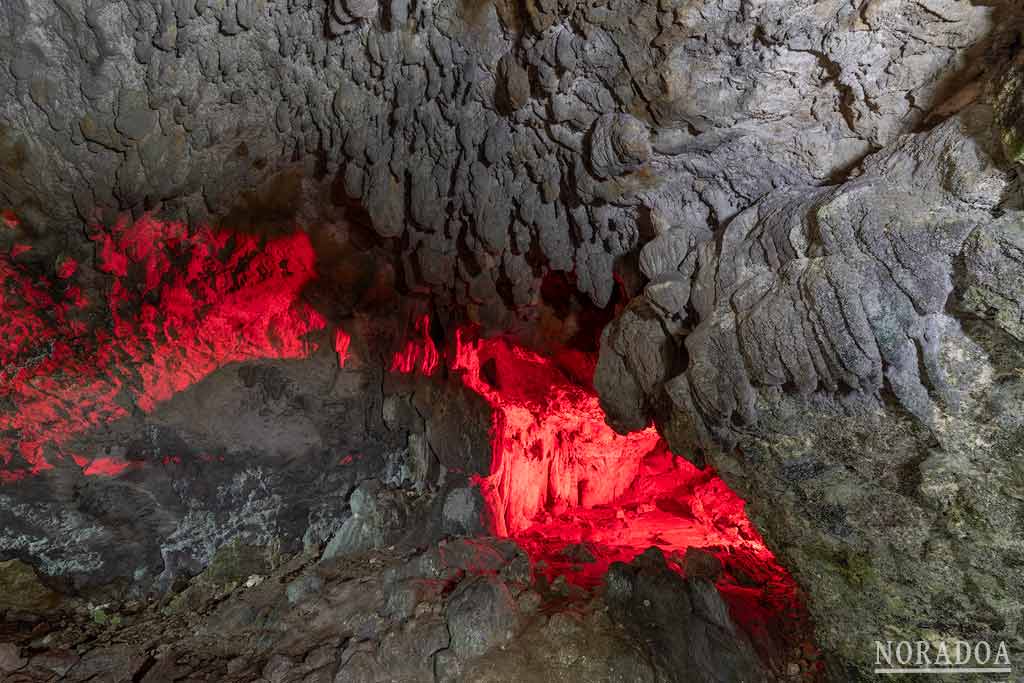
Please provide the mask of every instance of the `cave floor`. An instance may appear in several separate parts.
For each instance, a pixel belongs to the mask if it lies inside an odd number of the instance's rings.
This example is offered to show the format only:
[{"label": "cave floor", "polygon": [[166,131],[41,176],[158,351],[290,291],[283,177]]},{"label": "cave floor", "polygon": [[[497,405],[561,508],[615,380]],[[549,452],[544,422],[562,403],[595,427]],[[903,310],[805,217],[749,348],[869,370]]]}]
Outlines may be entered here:
[{"label": "cave floor", "polygon": [[[676,594],[689,591],[692,614],[648,615],[649,625],[628,612],[614,586],[588,592],[561,579],[550,582],[532,571],[526,555],[509,539],[451,538],[425,549],[390,548],[326,560],[314,551],[295,555],[265,574],[248,574],[263,563],[251,557],[262,550],[237,544],[222,549],[205,572],[179,585],[164,599],[98,605],[80,600],[65,601],[60,616],[45,618],[9,611],[0,634],[0,670],[9,683],[45,681],[408,681],[654,681],[659,658],[672,637],[645,651],[637,643],[638,629],[655,627],[662,636],[673,632],[694,646],[685,659],[693,680],[738,680],[755,671],[753,680],[820,680],[822,669],[812,642],[778,653],[770,671],[756,664],[748,639],[724,615],[725,605],[709,581],[684,579],[664,568],[664,560],[645,556],[622,568],[640,593],[668,580]],[[716,644],[702,656],[699,651],[702,639]],[[669,615],[675,623],[654,623]]]}]

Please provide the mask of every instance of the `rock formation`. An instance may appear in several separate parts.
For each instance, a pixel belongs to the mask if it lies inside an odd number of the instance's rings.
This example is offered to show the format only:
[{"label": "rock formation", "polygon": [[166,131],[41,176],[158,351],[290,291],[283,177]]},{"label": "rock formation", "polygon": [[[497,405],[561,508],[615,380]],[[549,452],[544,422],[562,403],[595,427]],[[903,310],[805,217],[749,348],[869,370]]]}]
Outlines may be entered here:
[{"label": "rock formation", "polygon": [[[105,330],[129,321],[149,343],[96,355],[118,369],[111,384],[62,387],[60,408],[42,422],[74,426],[78,449],[170,457],[184,432],[193,456],[206,446],[260,454],[244,473],[226,465],[140,489],[118,480],[91,483],[70,470],[0,488],[0,559],[17,555],[73,586],[90,583],[90,573],[141,556],[165,565],[163,583],[199,572],[234,531],[257,520],[250,542],[286,536],[358,553],[417,530],[418,503],[431,508],[433,531],[473,532],[468,478],[440,481],[442,470],[478,473],[487,444],[485,411],[461,394],[432,409],[421,388],[387,391],[384,367],[337,373],[325,348],[301,369],[264,364],[239,350],[233,367],[170,401],[142,368],[164,351],[146,306],[173,287],[173,271],[196,252],[174,248],[154,271],[140,243],[122,246],[107,231],[146,214],[253,235],[245,260],[294,223],[309,236],[321,279],[314,285],[292,279],[298,266],[282,267],[283,277],[325,319],[284,336],[295,343],[352,313],[381,318],[392,302],[381,289],[429,302],[442,322],[474,321],[488,331],[542,338],[554,310],[544,285],[561,276],[580,293],[573,305],[606,314],[594,383],[611,426],[626,434],[654,423],[676,453],[713,468],[741,495],[765,539],[804,590],[834,681],[868,677],[875,639],[1002,639],[1024,663],[1024,193],[1019,180],[1024,156],[1024,9],[1009,0],[670,0],[660,2],[321,0],[7,0],[0,16],[0,240],[9,298],[57,312],[4,339],[4,363],[24,371],[63,357],[61,347],[23,341],[48,329]],[[373,463],[349,479],[318,478],[287,458],[296,443],[335,459],[358,449]],[[33,441],[35,466],[53,456],[5,392],[0,443]],[[384,477],[438,497],[380,499],[359,488]],[[274,264],[245,274],[242,255],[218,275],[243,293]],[[209,416],[240,393],[252,400],[233,425]],[[355,342],[367,348],[402,335],[371,330]],[[577,322],[562,312],[556,326],[566,340]],[[274,495],[303,490],[301,506]],[[52,390],[21,386],[16,399]],[[104,429],[103,410],[124,419]],[[274,359],[299,357],[278,344]],[[111,289],[127,295],[105,308]]]}]

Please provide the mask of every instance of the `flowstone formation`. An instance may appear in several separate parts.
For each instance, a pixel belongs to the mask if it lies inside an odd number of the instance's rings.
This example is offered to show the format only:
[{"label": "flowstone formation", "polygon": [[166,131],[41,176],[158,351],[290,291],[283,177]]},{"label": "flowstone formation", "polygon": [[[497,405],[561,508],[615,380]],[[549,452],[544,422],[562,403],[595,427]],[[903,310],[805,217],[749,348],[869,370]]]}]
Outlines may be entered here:
[{"label": "flowstone formation", "polygon": [[534,302],[545,270],[573,272],[577,287],[601,307],[613,297],[615,268],[660,227],[682,225],[700,243],[775,188],[825,185],[916,126],[932,123],[973,98],[978,78],[1010,39],[1009,10],[954,1],[784,2],[545,3],[245,1],[63,2],[43,5],[17,0],[0,12],[0,32],[13,37],[0,52],[6,68],[0,124],[1,198],[36,242],[34,257],[47,267],[60,251],[87,256],[74,228],[99,216],[109,226],[120,211],[157,210],[201,224],[211,215],[245,227],[295,215],[303,195],[302,177],[324,180],[366,208],[376,234],[393,240],[407,285],[446,293],[491,327],[509,325],[512,310]]},{"label": "flowstone formation", "polygon": [[[656,427],[676,454],[713,467],[744,500],[766,543],[803,588],[835,681],[868,677],[876,639],[1005,641],[1023,662],[1024,491],[1024,202],[1019,177],[1024,141],[1023,11],[1011,0],[667,0],[663,2],[320,0],[8,1],[0,9],[0,267],[9,309],[33,312],[3,328],[3,359],[18,380],[4,388],[0,441],[16,460],[6,544],[74,584],[90,582],[107,562],[124,571],[139,541],[181,532],[179,551],[141,542],[145,568],[164,562],[165,581],[201,570],[231,527],[271,546],[283,535],[296,547],[336,538],[339,509],[356,519],[338,544],[365,551],[365,519],[380,520],[375,538],[392,538],[417,517],[426,482],[441,492],[431,524],[467,531],[474,525],[468,481],[443,478],[468,460],[478,473],[488,441],[479,406],[455,399],[431,413],[420,389],[389,398],[382,369],[336,374],[351,340],[330,325],[358,308],[369,318],[387,308],[382,288],[422,297],[489,330],[543,339],[554,315],[560,342],[581,322],[544,296],[553,274],[563,274],[594,309],[615,305],[593,381],[610,425],[624,434]],[[169,469],[225,449],[256,457],[248,475],[225,467],[209,482],[198,467],[151,488],[81,484],[79,471],[120,475],[138,464],[115,446],[124,441]],[[186,223],[156,255],[109,232],[149,214]],[[240,384],[250,401],[237,426],[194,406],[225,405],[217,386]],[[273,325],[246,316],[247,300],[288,292]],[[411,485],[413,501],[372,491],[353,494],[370,477]],[[411,366],[423,370],[439,359],[422,355],[440,333],[423,322]],[[315,481],[288,454],[295,442],[331,471]],[[160,516],[131,519],[130,496],[160,500]],[[369,332],[355,341],[364,351],[403,335]],[[208,314],[226,291],[233,297],[211,332]],[[156,405],[209,376],[194,397]],[[293,419],[292,430],[277,442],[269,425]],[[131,526],[127,544],[109,543],[118,524]],[[309,495],[296,507],[276,495],[300,490]],[[99,522],[69,514],[70,500]],[[153,306],[175,291],[177,307]],[[266,359],[309,360],[281,368]],[[196,287],[213,278],[216,298]]]},{"label": "flowstone formation", "polygon": [[1014,160],[1021,85],[1015,72],[1002,82],[987,83],[995,104],[977,103],[927,130],[900,137],[859,164],[846,182],[828,186],[789,186],[770,191],[704,242],[685,224],[668,226],[640,250],[639,264],[649,283],[605,331],[596,382],[612,424],[627,432],[656,419],[674,449],[713,464],[751,503],[751,512],[807,589],[821,640],[848,660],[848,676],[862,675],[869,643],[897,634],[923,640],[986,638],[1021,652],[1021,531],[1024,519],[1021,471],[1024,381],[1021,343],[1024,216]]},{"label": "flowstone formation", "polygon": [[[820,637],[855,663],[878,634],[916,633],[921,639],[954,637],[958,633],[1005,642],[1019,651],[1021,524],[1022,391],[1020,317],[1024,215],[1001,204],[1016,200],[1015,175],[1000,169],[985,149],[993,149],[991,111],[977,107],[922,134],[907,137],[866,160],[858,177],[831,188],[787,188],[770,194],[731,221],[717,241],[671,250],[658,243],[678,244],[679,228],[668,230],[640,252],[652,281],[606,331],[596,381],[613,424],[629,430],[655,416],[676,452],[701,454],[751,503],[751,513],[808,590]],[[660,282],[683,272],[682,282],[671,300]],[[655,265],[653,253],[672,256]]]}]

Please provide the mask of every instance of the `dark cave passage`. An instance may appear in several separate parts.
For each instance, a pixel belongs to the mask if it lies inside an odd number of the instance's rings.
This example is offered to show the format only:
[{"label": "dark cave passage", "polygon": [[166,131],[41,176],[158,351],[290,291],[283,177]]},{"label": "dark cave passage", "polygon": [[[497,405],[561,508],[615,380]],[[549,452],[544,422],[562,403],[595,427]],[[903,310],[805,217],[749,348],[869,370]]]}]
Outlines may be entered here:
[{"label": "dark cave passage", "polygon": [[[598,588],[613,562],[629,563],[651,546],[661,549],[671,570],[714,580],[736,619],[765,658],[810,638],[810,624],[796,584],[776,560],[744,513],[744,503],[712,472],[671,453],[653,426],[624,436],[608,427],[592,384],[597,354],[564,346],[540,354],[502,336],[484,337],[474,324],[461,325],[440,348],[428,314],[415,315],[386,366],[389,372],[430,377],[443,370],[485,401],[491,411],[490,470],[471,476],[486,505],[486,524],[495,535],[514,539],[529,555],[537,578],[550,584],[562,578],[583,591]],[[136,411],[147,413],[230,363],[264,359],[302,359],[317,351],[314,333],[329,329],[327,318],[304,301],[302,290],[316,279],[316,257],[305,232],[262,238],[146,218],[95,231],[99,270],[111,278],[106,302],[87,302],[79,290],[73,263],[57,281],[48,281],[18,262],[17,253],[2,258],[4,320],[0,329],[5,376],[1,398],[19,408],[0,417],[2,479],[8,484],[52,470],[60,461],[72,461],[84,476],[116,478],[152,464],[135,453],[114,456],[80,452],[72,446],[77,435]],[[340,368],[353,360],[353,334],[337,324],[330,339]],[[174,468],[182,459],[165,452],[159,464]]]}]

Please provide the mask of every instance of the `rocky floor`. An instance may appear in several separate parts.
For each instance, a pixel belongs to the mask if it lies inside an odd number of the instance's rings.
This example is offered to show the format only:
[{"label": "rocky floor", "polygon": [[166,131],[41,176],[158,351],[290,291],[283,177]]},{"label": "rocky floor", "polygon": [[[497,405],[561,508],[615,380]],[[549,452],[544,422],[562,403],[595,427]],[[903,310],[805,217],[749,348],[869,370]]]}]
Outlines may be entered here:
[{"label": "rocky floor", "polygon": [[[297,554],[268,571],[260,550],[236,544],[221,549],[208,569],[161,600],[99,605],[58,596],[41,587],[29,571],[22,583],[23,609],[9,609],[0,625],[0,676],[11,683],[46,681],[267,681],[271,682],[470,681],[743,681],[818,680],[824,675],[812,648],[776,653],[778,659],[765,666],[748,637],[734,625],[724,601],[710,580],[696,576],[685,579],[668,569],[662,553],[652,549],[631,563],[614,565],[601,588],[591,594],[558,580],[550,584],[534,576],[527,558],[511,540],[455,538],[419,550],[386,549],[348,558],[322,559],[318,553]],[[16,569],[10,561],[3,566],[8,576]]]},{"label": "rocky floor", "polygon": [[[491,570],[421,568],[398,580],[386,567],[418,567],[444,533],[464,533],[472,501],[469,479],[491,474],[487,406],[457,393],[389,379],[390,353],[429,312],[422,341],[441,346],[464,321],[550,351],[564,344],[601,352],[594,382],[610,425],[634,434],[653,422],[673,453],[710,467],[746,502],[752,524],[803,591],[836,682],[871,680],[876,639],[1006,641],[1018,666],[1024,653],[1024,8],[1020,0],[501,0],[329,0],[3,0],[0,4],[0,357],[0,612],[8,609],[1,661],[10,680],[241,680],[286,678],[524,680],[615,671],[621,680],[703,680],[705,659],[718,657],[718,680],[757,679],[731,634],[706,585],[648,566],[613,571],[599,597],[572,596]],[[308,578],[320,588],[292,605],[283,572],[292,553],[339,537],[334,552],[353,558],[369,536],[414,535],[423,549],[333,576],[309,554]],[[459,643],[459,595],[475,586],[503,616],[486,652]],[[58,600],[21,561],[63,591],[118,584],[92,604]],[[254,562],[223,581],[209,563],[225,544]],[[409,613],[388,606],[405,581],[437,591],[414,595]],[[386,482],[379,509],[360,520],[352,499],[376,506],[363,483]],[[800,677],[806,668],[787,654],[768,668]],[[167,602],[121,604],[153,587]],[[372,319],[388,333],[353,327]],[[620,590],[646,596],[617,603]],[[519,605],[533,590],[540,606]],[[398,297],[415,302],[396,315]]]}]

